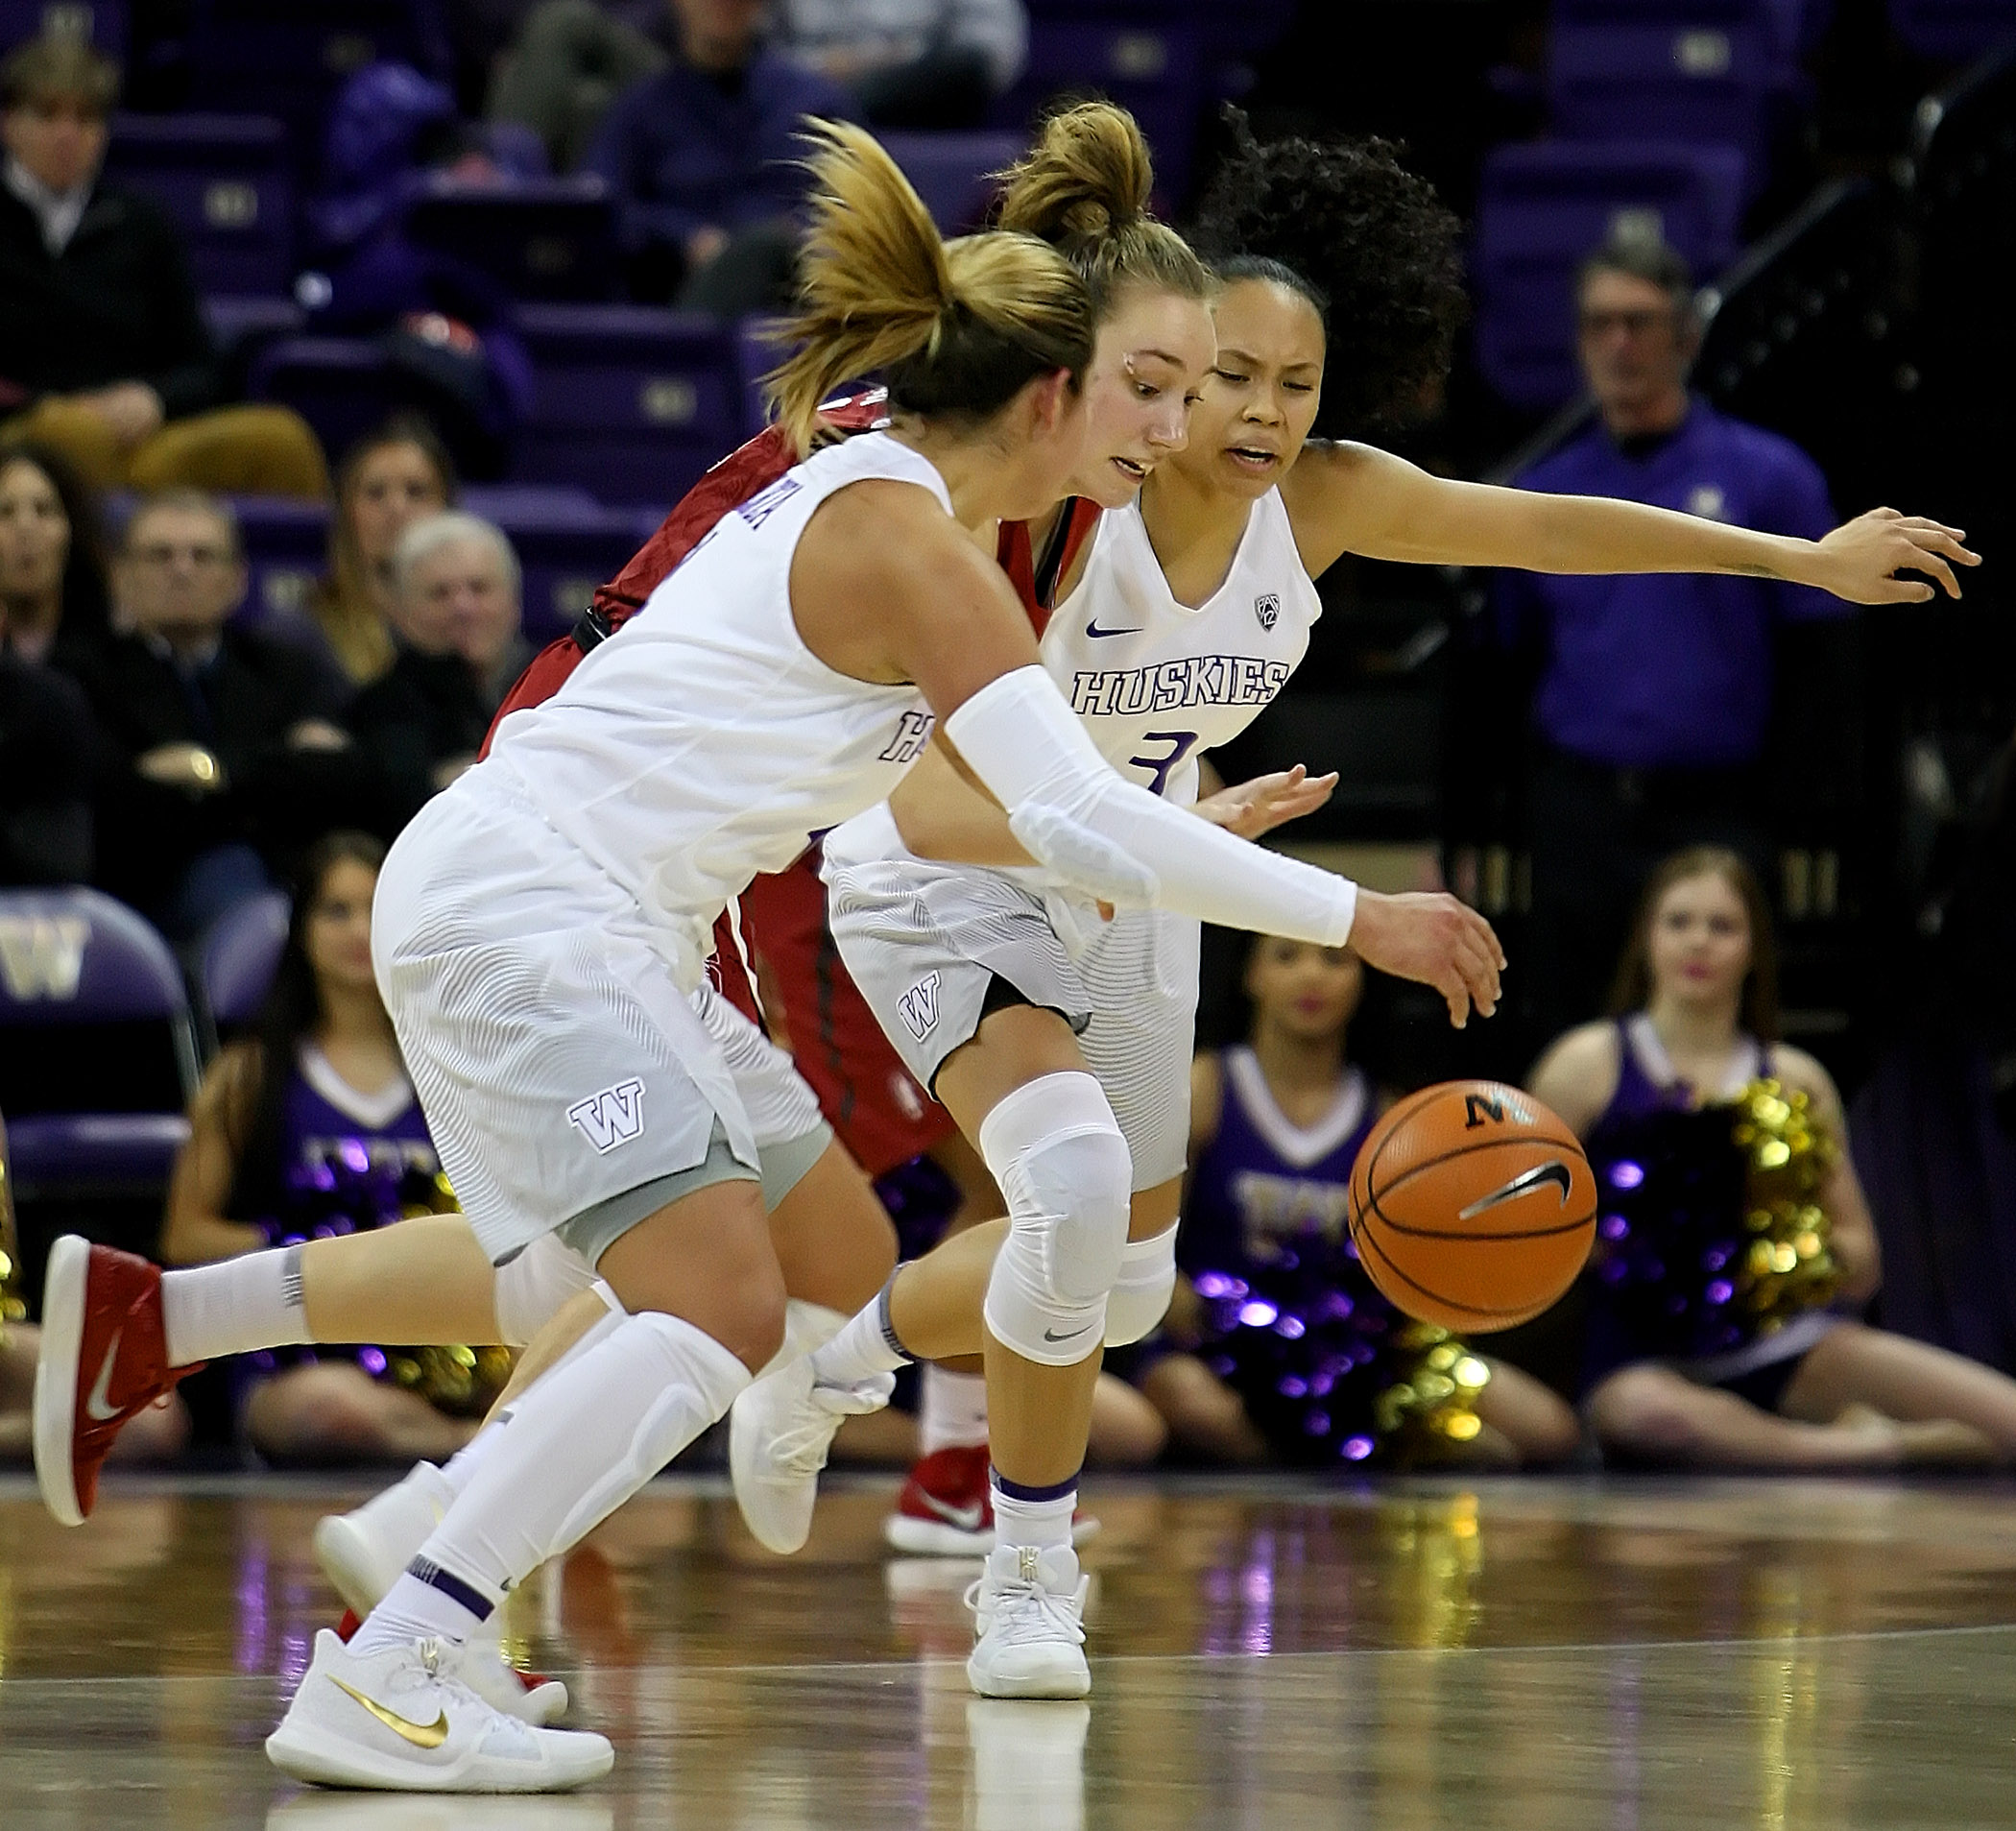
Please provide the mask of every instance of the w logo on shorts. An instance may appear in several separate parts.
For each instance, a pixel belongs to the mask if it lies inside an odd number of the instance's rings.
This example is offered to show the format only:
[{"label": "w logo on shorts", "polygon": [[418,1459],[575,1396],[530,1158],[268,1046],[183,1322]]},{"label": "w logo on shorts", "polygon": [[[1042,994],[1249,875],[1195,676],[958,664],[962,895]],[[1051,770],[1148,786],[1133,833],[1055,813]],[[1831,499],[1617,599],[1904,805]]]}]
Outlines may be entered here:
[{"label": "w logo on shorts", "polygon": [[600,1155],[636,1139],[643,1130],[642,1097],[645,1084],[634,1077],[569,1107],[565,1115]]},{"label": "w logo on shorts", "polygon": [[916,1040],[923,1041],[938,1023],[938,1004],[941,975],[934,970],[899,1000],[899,1013],[905,1026]]}]

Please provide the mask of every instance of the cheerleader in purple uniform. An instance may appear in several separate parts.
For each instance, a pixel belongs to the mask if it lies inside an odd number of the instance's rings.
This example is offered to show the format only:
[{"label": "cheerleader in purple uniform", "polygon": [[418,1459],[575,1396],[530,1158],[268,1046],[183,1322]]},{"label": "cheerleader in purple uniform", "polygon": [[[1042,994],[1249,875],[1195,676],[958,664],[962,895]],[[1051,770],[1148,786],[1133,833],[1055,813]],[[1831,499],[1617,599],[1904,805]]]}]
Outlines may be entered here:
[{"label": "cheerleader in purple uniform", "polygon": [[1141,1356],[1136,1378],[1182,1451],[1212,1461],[1346,1466],[1370,1460],[1546,1463],[1571,1455],[1580,1434],[1570,1408],[1524,1373],[1482,1358],[1446,1332],[1408,1321],[1380,1297],[1359,1267],[1345,1223],[1350,1168],[1381,1106],[1373,1082],[1345,1057],[1345,1033],[1361,997],[1364,970],[1353,952],[1265,937],[1255,945],[1244,982],[1255,1011],[1250,1044],[1199,1055],[1193,1065],[1190,1176],[1177,1249],[1183,1276],[1161,1339]]},{"label": "cheerleader in purple uniform", "polygon": [[[373,980],[370,948],[372,903],[383,848],[365,834],[336,832],[315,847],[305,862],[288,941],[255,1037],[229,1045],[212,1066],[190,1112],[192,1131],[172,1176],[160,1254],[170,1265],[219,1261],[260,1248],[366,1230],[454,1206]],[[359,1346],[282,1348],[240,1358],[240,1415],[246,1439],[269,1460],[293,1464],[447,1458],[465,1442],[510,1373],[506,1350]]]},{"label": "cheerleader in purple uniform", "polygon": [[1583,1408],[1607,1453],[1639,1462],[1804,1470],[1983,1461],[2016,1457],[2016,1381],[1967,1359],[1855,1320],[1882,1281],[1878,1238],[1849,1154],[1841,1101],[1826,1070],[1807,1052],[1776,1041],[1775,957],[1767,909],[1753,875],[1735,852],[1701,846],[1671,856],[1652,874],[1620,974],[1614,1018],[1568,1031],[1539,1062],[1530,1088],[1585,1140],[1603,1198],[1590,1273]]}]

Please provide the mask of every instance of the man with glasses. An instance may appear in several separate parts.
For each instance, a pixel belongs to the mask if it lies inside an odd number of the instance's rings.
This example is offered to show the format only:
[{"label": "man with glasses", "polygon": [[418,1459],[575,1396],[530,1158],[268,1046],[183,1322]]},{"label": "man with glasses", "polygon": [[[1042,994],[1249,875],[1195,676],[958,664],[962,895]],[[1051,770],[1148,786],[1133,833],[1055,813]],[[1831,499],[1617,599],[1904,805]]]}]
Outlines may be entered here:
[{"label": "man with glasses", "polygon": [[[1500,575],[1498,603],[1500,638],[1540,657],[1532,718],[1538,752],[1526,788],[1534,927],[1524,953],[1536,1032],[1548,1036],[1599,1012],[1640,888],[1653,862],[1687,844],[1723,843],[1748,856],[1767,883],[1774,879],[1768,796],[1760,775],[1771,710],[1773,633],[1780,620],[1838,614],[1848,608],[1824,593],[1772,580],[1689,574],[1571,577],[1514,572]],[[1836,523],[1824,480],[1813,461],[1784,438],[1721,415],[1687,386],[1700,336],[1687,263],[1661,242],[1615,241],[1589,256],[1577,278],[1578,355],[1598,417],[1588,430],[1514,480],[1534,491],[1631,499],[1768,532],[1817,539]]]},{"label": "man with glasses", "polygon": [[146,911],[176,940],[193,939],[233,902],[266,887],[271,861],[352,814],[363,790],[348,737],[334,720],[342,690],[302,649],[230,620],[247,592],[247,573],[236,521],[226,503],[192,491],[175,490],[143,499],[130,518],[113,566],[114,638],[78,672],[108,740],[99,815],[99,875],[106,887]]}]

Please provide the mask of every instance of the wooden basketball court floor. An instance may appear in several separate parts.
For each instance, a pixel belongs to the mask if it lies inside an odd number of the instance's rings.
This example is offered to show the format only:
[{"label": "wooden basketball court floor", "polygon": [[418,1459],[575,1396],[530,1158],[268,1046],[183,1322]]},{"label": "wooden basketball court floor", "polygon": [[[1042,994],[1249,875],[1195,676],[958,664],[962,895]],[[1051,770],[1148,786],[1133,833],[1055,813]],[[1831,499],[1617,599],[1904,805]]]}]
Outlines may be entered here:
[{"label": "wooden basketball court floor", "polygon": [[1217,1827],[1837,1831],[2016,1825],[2016,1487],[1991,1482],[1423,1478],[1362,1485],[1097,1480],[1088,1490],[1105,1530],[1090,1548],[1094,1693],[1088,1705],[981,1702],[965,1686],[963,1589],[976,1566],[885,1556],[877,1530],[894,1484],[866,1479],[834,1486],[803,1556],[780,1561],[752,1545],[718,1481],[662,1480],[510,1608],[534,1661],[573,1685],[578,1717],[614,1737],[619,1765],[598,1790],[566,1798],[433,1800],[302,1792],[268,1768],[260,1745],[335,1605],[306,1552],[313,1520],[365,1486],[268,1479],[115,1482],[89,1526],[70,1533],[46,1519],[25,1479],[0,1477],[0,1829],[71,1831],[128,1825],[339,1831],[550,1831],[961,1827],[991,1831]]}]

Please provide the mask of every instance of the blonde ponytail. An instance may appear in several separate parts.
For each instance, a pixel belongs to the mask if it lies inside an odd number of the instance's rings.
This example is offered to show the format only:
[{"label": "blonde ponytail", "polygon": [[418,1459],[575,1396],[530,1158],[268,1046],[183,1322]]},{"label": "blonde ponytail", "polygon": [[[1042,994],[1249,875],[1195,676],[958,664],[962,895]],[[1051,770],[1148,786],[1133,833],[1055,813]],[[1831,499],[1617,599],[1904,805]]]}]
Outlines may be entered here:
[{"label": "blonde ponytail", "polygon": [[1052,245],[1077,267],[1092,290],[1096,315],[1103,316],[1123,285],[1136,282],[1189,299],[1208,300],[1214,285],[1207,268],[1179,234],[1148,214],[1154,178],[1151,154],[1132,114],[1108,102],[1089,102],[1062,109],[1045,120],[1034,148],[1020,160],[997,176],[1003,185],[996,217],[1001,229],[1030,234]]},{"label": "blonde ponytail", "polygon": [[1035,376],[1062,369],[1080,375],[1092,353],[1092,309],[1085,283],[1056,251],[1029,236],[994,232],[944,244],[922,202],[889,155],[863,130],[843,122],[811,122],[811,222],[802,250],[798,310],[778,334],[798,348],[764,381],[772,414],[803,452],[810,447],[818,405],[845,381],[881,374],[897,410],[985,419]]}]

